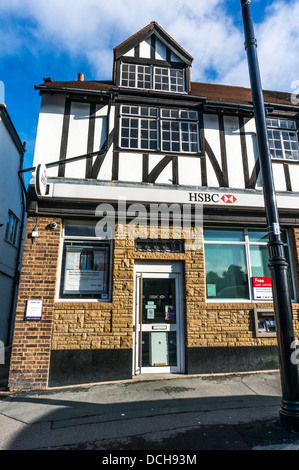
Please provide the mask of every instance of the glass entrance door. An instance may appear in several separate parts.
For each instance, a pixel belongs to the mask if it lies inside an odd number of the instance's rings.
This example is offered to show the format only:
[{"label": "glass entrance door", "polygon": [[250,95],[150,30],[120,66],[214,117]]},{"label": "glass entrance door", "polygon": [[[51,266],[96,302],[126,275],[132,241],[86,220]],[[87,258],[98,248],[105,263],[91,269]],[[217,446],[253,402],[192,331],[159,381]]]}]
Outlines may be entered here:
[{"label": "glass entrance door", "polygon": [[138,273],[136,278],[138,293],[136,327],[136,349],[135,353],[136,361],[135,373],[155,373],[182,372],[183,361],[182,360],[182,352],[183,348],[182,341],[182,324],[180,298],[180,275],[172,273]]}]

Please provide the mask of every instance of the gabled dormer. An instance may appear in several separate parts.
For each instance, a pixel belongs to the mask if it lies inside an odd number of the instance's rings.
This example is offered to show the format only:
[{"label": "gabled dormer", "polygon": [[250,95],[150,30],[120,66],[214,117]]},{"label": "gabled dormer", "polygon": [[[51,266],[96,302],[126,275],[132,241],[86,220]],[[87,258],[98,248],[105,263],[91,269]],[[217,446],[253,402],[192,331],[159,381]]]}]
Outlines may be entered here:
[{"label": "gabled dormer", "polygon": [[118,46],[114,48],[114,82],[117,86],[127,88],[145,90],[151,90],[159,92],[178,93],[188,93],[190,89],[190,69],[193,59],[184,49],[180,46],[155,22],[151,23],[122,43]]}]

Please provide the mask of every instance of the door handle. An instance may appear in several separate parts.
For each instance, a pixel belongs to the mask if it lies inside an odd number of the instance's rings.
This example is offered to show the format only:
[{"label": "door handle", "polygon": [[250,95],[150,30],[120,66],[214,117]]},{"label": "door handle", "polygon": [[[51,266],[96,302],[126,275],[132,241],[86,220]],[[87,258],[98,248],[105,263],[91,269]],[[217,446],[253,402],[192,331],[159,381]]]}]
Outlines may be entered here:
[{"label": "door handle", "polygon": [[152,330],[167,330],[167,326],[166,325],[164,326],[152,326]]}]

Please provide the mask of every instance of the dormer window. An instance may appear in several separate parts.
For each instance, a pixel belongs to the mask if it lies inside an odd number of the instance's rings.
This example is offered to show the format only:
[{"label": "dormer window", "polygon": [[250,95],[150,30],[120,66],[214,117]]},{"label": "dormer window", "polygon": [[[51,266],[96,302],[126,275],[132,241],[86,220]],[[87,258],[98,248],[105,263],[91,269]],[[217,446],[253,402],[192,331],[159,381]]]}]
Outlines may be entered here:
[{"label": "dormer window", "polygon": [[190,92],[190,70],[193,59],[190,55],[155,22],[151,23],[135,34],[114,48],[113,80],[115,85],[123,88],[181,94]]},{"label": "dormer window", "polygon": [[167,67],[154,67],[154,89],[157,90],[175,92],[181,93],[185,92],[184,79],[184,70],[165,68]]},{"label": "dormer window", "polygon": [[150,66],[122,63],[121,76],[121,86],[126,87],[133,88],[148,89],[152,89],[152,71]]},{"label": "dormer window", "polygon": [[130,88],[149,89],[160,91],[179,93],[185,93],[185,81],[184,70],[167,67],[152,66],[135,64],[122,63],[121,68],[121,86]]}]

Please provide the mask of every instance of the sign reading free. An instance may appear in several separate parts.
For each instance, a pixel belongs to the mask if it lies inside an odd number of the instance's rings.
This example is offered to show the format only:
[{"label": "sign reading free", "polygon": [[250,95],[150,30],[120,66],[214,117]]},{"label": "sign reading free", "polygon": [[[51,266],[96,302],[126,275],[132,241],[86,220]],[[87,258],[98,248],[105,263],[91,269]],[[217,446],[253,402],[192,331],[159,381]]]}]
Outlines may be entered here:
[{"label": "sign reading free", "polygon": [[272,300],[272,290],[271,277],[253,277],[252,279],[254,295],[254,299],[259,300]]}]

